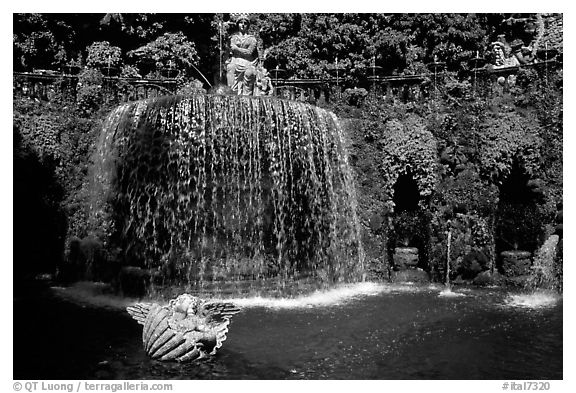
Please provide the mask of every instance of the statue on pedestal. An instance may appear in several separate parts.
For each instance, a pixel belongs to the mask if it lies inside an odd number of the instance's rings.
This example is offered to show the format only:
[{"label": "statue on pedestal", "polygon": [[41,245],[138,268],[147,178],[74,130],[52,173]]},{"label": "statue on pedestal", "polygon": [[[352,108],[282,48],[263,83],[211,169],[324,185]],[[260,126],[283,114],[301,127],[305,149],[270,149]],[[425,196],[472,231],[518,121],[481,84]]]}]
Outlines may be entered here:
[{"label": "statue on pedestal", "polygon": [[524,65],[533,63],[535,57],[533,53],[531,47],[524,46],[524,44],[521,40],[517,39],[511,43],[512,55],[518,60],[519,64]]},{"label": "statue on pedestal", "polygon": [[520,63],[516,57],[512,55],[512,50],[510,46],[500,41],[496,41],[491,44],[493,57],[493,68],[500,68],[516,66],[520,65]]},{"label": "statue on pedestal", "polygon": [[238,27],[238,32],[232,35],[230,40],[231,58],[227,66],[227,85],[235,92],[240,95],[253,95],[257,74],[257,69],[259,62],[256,37],[248,33],[250,22],[248,14],[232,14]]},{"label": "statue on pedestal", "polygon": [[270,77],[267,70],[263,66],[257,48],[257,40],[255,36],[247,32],[250,24],[250,19],[248,14],[242,13],[240,14],[232,14],[232,18],[238,27],[238,32],[231,36],[230,43],[231,57],[226,67],[227,73],[227,85],[231,88],[233,92],[239,95],[253,95],[257,96],[268,95],[272,95],[273,89]]}]

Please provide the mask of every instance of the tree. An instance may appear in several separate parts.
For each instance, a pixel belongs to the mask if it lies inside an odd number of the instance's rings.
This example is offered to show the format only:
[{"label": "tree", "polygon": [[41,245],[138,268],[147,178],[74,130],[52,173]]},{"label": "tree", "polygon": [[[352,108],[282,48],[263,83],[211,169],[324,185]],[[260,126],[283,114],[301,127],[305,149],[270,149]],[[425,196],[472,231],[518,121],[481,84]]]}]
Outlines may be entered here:
[{"label": "tree", "polygon": [[[63,64],[67,58],[64,43],[73,33],[69,27],[64,23],[47,17],[41,14],[14,14],[14,27],[13,40],[14,52],[13,57],[15,70],[31,70],[35,68],[49,69],[55,66]],[[58,33],[63,33],[64,37],[58,37]]]},{"label": "tree", "polygon": [[368,71],[373,62],[382,67],[386,73],[420,73],[427,72],[424,64],[437,58],[448,63],[450,69],[459,68],[461,61],[474,55],[476,51],[482,51],[487,43],[489,32],[488,23],[493,21],[490,16],[470,14],[349,14],[265,14],[256,20],[264,47],[269,50],[267,64],[268,68],[280,67],[288,70],[290,75],[301,77],[328,77],[331,71],[336,65],[336,57],[342,74],[349,84],[358,83],[368,75]]},{"label": "tree", "polygon": [[165,33],[154,41],[128,53],[128,56],[135,60],[138,64],[143,65],[147,62],[153,62],[155,67],[156,71],[166,68],[172,67],[176,70],[182,71],[187,75],[191,73],[191,68],[195,67],[199,60],[196,50],[195,44],[191,42],[181,33]]}]

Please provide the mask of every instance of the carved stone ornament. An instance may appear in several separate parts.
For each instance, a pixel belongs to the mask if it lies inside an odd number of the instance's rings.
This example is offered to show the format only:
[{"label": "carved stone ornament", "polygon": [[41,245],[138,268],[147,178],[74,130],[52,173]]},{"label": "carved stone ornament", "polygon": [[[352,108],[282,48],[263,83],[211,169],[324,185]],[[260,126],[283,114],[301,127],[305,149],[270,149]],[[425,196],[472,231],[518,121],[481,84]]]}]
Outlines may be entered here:
[{"label": "carved stone ornament", "polygon": [[175,361],[182,362],[196,360],[216,354],[217,349],[221,347],[226,338],[231,317],[240,311],[233,303],[226,303],[205,301],[197,297],[187,294],[183,294],[170,301],[166,307],[153,303],[140,303],[127,307],[128,313],[140,324],[144,325],[142,337],[145,351],[153,359],[164,361]]}]

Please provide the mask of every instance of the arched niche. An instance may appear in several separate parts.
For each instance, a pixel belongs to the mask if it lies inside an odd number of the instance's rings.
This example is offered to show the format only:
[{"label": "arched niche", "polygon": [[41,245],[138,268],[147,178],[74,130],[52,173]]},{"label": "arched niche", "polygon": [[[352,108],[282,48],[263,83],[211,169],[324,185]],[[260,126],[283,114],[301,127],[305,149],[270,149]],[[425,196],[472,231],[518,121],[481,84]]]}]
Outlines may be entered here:
[{"label": "arched niche", "polygon": [[515,250],[520,250],[534,253],[543,235],[543,217],[538,206],[542,201],[542,191],[539,187],[539,180],[533,178],[523,170],[517,161],[515,161],[509,174],[499,187],[499,201],[496,216],[496,224],[495,233],[496,249],[498,256],[502,251]]},{"label": "arched niche", "polygon": [[393,187],[393,201],[395,205],[395,212],[399,213],[402,212],[413,212],[418,210],[418,205],[420,197],[418,186],[410,171],[399,176]]},{"label": "arched niche", "polygon": [[393,187],[393,200],[395,207],[391,217],[392,219],[392,229],[388,241],[388,249],[391,257],[390,261],[394,261],[394,253],[397,252],[397,248],[418,248],[418,260],[417,267],[425,269],[428,265],[427,247],[429,240],[428,222],[429,220],[420,202],[422,197],[420,193],[418,185],[411,171],[409,169],[406,173],[399,175]]}]

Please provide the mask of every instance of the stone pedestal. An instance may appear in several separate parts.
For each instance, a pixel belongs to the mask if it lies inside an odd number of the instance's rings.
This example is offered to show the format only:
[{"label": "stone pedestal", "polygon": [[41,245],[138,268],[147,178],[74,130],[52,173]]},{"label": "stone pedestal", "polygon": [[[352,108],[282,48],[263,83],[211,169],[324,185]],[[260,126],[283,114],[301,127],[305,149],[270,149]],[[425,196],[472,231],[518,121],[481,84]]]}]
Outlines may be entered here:
[{"label": "stone pedestal", "polygon": [[531,253],[527,251],[514,250],[512,251],[503,251],[500,255],[502,259],[502,271],[506,277],[516,277],[530,274],[530,268],[532,263],[531,258]]},{"label": "stone pedestal", "polygon": [[410,268],[415,268],[418,264],[418,249],[414,247],[396,247],[395,251],[393,256],[394,270],[404,270]]},{"label": "stone pedestal", "polygon": [[504,283],[505,278],[496,271],[492,274],[489,270],[482,272],[475,277],[472,282],[474,285],[483,286],[487,286],[500,285]]},{"label": "stone pedestal", "polygon": [[408,268],[400,271],[393,271],[390,278],[392,282],[397,283],[409,282],[416,283],[430,283],[430,275],[425,271],[419,268]]}]

